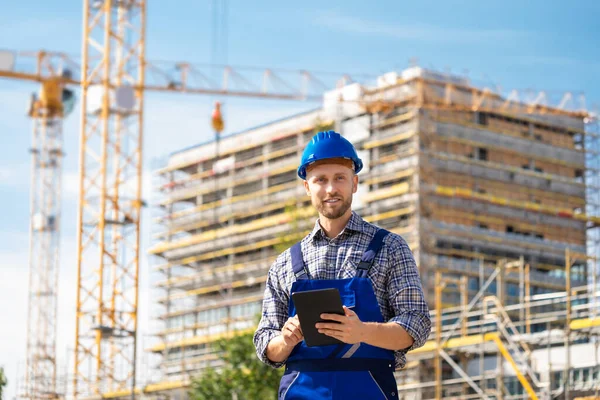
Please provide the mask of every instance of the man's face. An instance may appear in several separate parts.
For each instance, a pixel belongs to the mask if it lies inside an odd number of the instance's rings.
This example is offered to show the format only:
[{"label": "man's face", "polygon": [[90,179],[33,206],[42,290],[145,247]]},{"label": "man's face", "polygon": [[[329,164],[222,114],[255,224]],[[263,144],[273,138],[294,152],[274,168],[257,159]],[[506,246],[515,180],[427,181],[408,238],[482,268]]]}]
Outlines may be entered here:
[{"label": "man's face", "polygon": [[351,169],[345,166],[337,164],[321,164],[309,170],[306,177],[304,184],[307,194],[311,197],[311,201],[313,205],[321,215],[329,219],[336,219],[345,215],[350,209],[352,202],[353,193],[357,192],[358,178]]}]

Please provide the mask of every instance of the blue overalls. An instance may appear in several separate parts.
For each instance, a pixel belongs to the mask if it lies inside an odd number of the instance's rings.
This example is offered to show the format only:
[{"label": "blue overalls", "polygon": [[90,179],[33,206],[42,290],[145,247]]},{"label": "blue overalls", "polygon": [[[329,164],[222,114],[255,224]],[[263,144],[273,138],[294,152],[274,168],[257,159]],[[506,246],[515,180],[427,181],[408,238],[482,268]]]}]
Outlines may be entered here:
[{"label": "blue overalls", "polygon": [[[303,340],[295,347],[287,361],[284,375],[281,380],[279,391],[279,400],[307,399],[316,400],[359,399],[397,399],[397,388],[393,372],[395,368],[394,352],[362,343],[308,347]],[[332,280],[316,280],[310,279],[302,257],[300,242],[291,248],[292,267],[297,280],[292,285],[291,292],[330,288],[338,288],[343,304],[354,311],[363,322],[384,322],[372,285],[367,275],[388,231],[380,229],[372,239],[357,268],[356,277]],[[290,295],[289,317],[295,316],[296,311]]]}]

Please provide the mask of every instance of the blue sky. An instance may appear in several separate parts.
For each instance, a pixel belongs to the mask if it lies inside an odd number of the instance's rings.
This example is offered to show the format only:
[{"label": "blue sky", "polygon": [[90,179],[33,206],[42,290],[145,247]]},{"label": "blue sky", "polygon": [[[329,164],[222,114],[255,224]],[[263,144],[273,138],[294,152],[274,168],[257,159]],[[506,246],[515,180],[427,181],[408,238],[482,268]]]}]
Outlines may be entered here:
[{"label": "blue sky", "polygon": [[[557,95],[567,90],[585,92],[588,106],[600,103],[600,80],[596,77],[600,67],[599,1],[548,2],[539,0],[494,2],[473,0],[403,2],[383,0],[375,2],[353,1],[308,1],[298,2],[230,0],[227,21],[227,47],[220,50],[219,60],[230,64],[357,73],[376,74],[405,68],[413,57],[421,66],[468,75],[475,82],[487,85],[499,85],[504,89],[545,89]],[[27,296],[27,274],[30,122],[25,115],[29,95],[37,86],[0,79],[0,208],[5,210],[0,227],[0,351],[0,364],[6,368],[10,382],[7,399],[14,394],[18,365],[24,361]],[[0,49],[19,50],[54,50],[80,55],[82,2],[30,0],[3,5],[0,17]],[[153,60],[209,62],[211,58],[211,2],[207,0],[150,1],[147,25],[147,58]],[[207,97],[147,94],[145,172],[150,171],[152,160],[210,138],[209,117],[213,99]],[[74,344],[75,244],[77,178],[77,142],[79,123],[76,112],[65,124],[65,150],[62,242],[61,291],[59,317],[59,363],[63,365],[68,347]],[[226,99],[227,132],[233,132],[289,114],[315,107],[313,103]],[[141,325],[144,335],[149,335],[148,262],[145,258],[142,264]],[[146,217],[142,237],[145,247],[149,241],[150,221]],[[145,178],[145,196],[150,198],[149,178]]]}]

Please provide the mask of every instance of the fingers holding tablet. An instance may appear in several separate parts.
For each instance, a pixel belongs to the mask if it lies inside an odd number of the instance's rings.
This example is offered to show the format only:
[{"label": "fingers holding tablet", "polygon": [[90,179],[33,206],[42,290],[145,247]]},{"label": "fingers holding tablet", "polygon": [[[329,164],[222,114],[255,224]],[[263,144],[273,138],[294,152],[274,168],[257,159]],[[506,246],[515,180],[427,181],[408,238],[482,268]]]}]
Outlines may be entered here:
[{"label": "fingers holding tablet", "polygon": [[282,331],[283,338],[286,345],[290,346],[294,346],[302,341],[304,338],[300,325],[300,323],[297,314],[296,316],[289,318],[284,325]]}]

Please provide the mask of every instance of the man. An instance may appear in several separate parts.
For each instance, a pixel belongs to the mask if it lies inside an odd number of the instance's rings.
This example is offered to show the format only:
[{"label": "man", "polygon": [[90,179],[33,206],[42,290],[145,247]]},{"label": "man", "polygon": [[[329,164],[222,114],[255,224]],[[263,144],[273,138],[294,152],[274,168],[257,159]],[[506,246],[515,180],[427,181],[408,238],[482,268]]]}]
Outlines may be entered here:
[{"label": "man", "polygon": [[[319,132],[305,148],[298,171],[308,195],[319,216],[314,228],[302,241],[280,255],[269,270],[263,303],[262,317],[254,337],[258,357],[267,364],[276,367],[287,366],[279,390],[279,399],[397,399],[397,388],[393,374],[395,367],[404,367],[406,352],[424,344],[432,328],[414,258],[406,242],[398,235],[390,233],[367,222],[351,210],[352,198],[358,187],[358,175],[363,165],[351,143],[335,131]],[[323,314],[321,319],[333,321],[315,324],[319,331],[344,343],[339,345],[308,347],[303,340],[303,335],[290,295],[293,292],[337,287],[343,300],[345,315]]]}]

